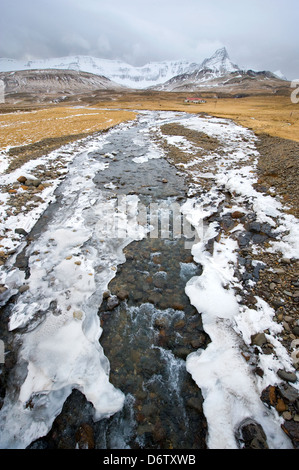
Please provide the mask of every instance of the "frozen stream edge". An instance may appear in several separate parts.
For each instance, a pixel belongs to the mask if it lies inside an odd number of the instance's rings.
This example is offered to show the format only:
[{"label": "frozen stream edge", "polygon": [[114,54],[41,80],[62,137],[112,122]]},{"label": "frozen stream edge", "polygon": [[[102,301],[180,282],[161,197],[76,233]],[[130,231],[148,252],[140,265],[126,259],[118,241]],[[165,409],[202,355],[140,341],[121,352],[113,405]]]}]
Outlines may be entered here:
[{"label": "frozen stream edge", "polygon": [[[99,136],[88,143],[86,150],[78,154],[69,168],[69,174],[56,193],[57,198],[62,197],[62,202],[51,223],[35,243],[31,244],[28,254],[31,274],[28,280],[29,290],[22,295],[12,311],[10,322],[10,330],[27,327],[29,331],[21,335],[22,343],[18,365],[20,377],[27,375],[16,398],[14,391],[7,395],[0,414],[1,432],[1,448],[24,448],[37,438],[46,434],[73,388],[80,390],[95,407],[95,420],[110,416],[121,409],[125,398],[121,391],[115,389],[109,381],[109,363],[99,342],[102,331],[97,313],[102,301],[102,295],[110,281],[116,274],[117,265],[126,261],[122,249],[128,244],[143,237],[147,231],[136,223],[138,196],[128,196],[127,202],[129,210],[118,216],[128,235],[126,239],[111,239],[109,231],[110,217],[114,213],[116,200],[106,200],[102,193],[94,184],[89,175],[105,169],[107,164],[92,158],[92,152],[99,149],[106,141],[107,136]],[[19,283],[23,273],[13,271],[8,281],[13,289],[13,282]],[[111,207],[105,211],[107,219],[103,216],[102,209]]]},{"label": "frozen stream edge", "polygon": [[[30,290],[22,294],[11,315],[10,330],[27,327],[29,331],[22,335],[22,345],[19,366],[21,377],[25,375],[28,362],[28,373],[20,388],[19,396],[8,394],[0,414],[1,448],[24,448],[37,438],[46,434],[73,388],[80,389],[95,407],[95,420],[112,415],[123,407],[124,395],[108,382],[109,364],[99,343],[101,329],[97,312],[108,283],[114,277],[118,264],[125,262],[123,248],[132,241],[143,239],[147,229],[135,224],[139,198],[133,195],[128,197],[131,211],[117,215],[129,232],[129,237],[112,241],[109,237],[109,221],[99,217],[102,207],[110,205],[113,212],[115,201],[106,199],[88,176],[105,169],[105,164],[92,158],[92,150],[98,150],[113,134],[113,129],[106,135],[90,140],[86,149],[77,155],[64,182],[58,187],[58,194],[65,199],[48,228],[30,247]],[[263,426],[270,448],[292,448],[289,440],[280,427],[281,421],[277,413],[266,409],[260,399],[261,389],[273,380],[277,370],[283,366],[291,368],[290,358],[275,337],[279,332],[279,326],[271,320],[274,313],[260,298],[258,311],[252,311],[240,306],[232,288],[238,284],[233,275],[237,254],[237,243],[228,238],[215,242],[213,256],[205,250],[206,243],[217,234],[216,227],[212,224],[204,229],[203,221],[211,212],[216,199],[221,200],[221,194],[216,192],[206,195],[204,202],[191,197],[182,208],[190,223],[198,230],[199,242],[194,245],[192,251],[195,261],[203,265],[203,275],[190,280],[185,289],[190,301],[202,315],[204,328],[212,340],[205,351],[198,351],[187,358],[187,369],[203,392],[205,415],[208,421],[209,436],[208,448],[237,448],[235,436],[236,428],[244,418],[253,418]],[[177,113],[144,112],[140,115],[149,122],[149,128],[156,128],[165,121],[178,122],[217,137],[224,131],[220,127],[224,122],[228,151],[235,155],[235,160],[246,157],[246,153],[254,147],[254,135],[249,131],[228,121],[195,117],[185,119]],[[262,327],[269,330],[280,360],[271,357],[263,357],[265,374],[262,380],[254,375],[240,354],[239,345]],[[253,192],[249,176],[251,167],[234,174],[234,169],[221,169],[219,164],[216,182],[233,188],[241,197],[235,201],[241,206],[242,190],[241,180],[245,183],[247,196],[251,197],[260,219],[281,216],[279,203],[268,212],[262,195]],[[298,248],[290,238],[298,229],[298,222],[286,218],[283,222],[290,230],[290,237],[280,241],[279,246],[298,257]],[[250,145],[240,150],[241,142],[236,138],[240,133],[248,137]]]}]

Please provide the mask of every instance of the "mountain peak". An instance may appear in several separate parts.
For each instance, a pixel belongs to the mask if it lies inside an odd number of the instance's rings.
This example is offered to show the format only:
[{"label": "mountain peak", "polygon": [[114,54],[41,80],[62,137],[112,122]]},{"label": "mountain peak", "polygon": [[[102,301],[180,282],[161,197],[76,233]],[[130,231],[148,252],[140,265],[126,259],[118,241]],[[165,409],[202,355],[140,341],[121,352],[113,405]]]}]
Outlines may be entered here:
[{"label": "mountain peak", "polygon": [[211,57],[204,60],[201,65],[201,69],[210,69],[215,72],[226,73],[234,72],[239,70],[239,67],[235,64],[233,64],[229,57],[228,53],[225,47],[222,47],[215,52]]},{"label": "mountain peak", "polygon": [[226,47],[222,47],[222,48],[217,49],[215,53],[214,53],[212,57],[218,57],[224,59],[229,59],[229,57]]}]

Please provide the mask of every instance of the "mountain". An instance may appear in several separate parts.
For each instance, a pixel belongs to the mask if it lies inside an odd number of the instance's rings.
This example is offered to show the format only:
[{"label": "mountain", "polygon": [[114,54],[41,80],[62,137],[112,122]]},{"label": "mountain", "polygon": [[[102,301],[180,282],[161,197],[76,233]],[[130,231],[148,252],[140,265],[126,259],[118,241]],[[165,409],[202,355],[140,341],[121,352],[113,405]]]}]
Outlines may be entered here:
[{"label": "mountain", "polygon": [[31,96],[36,102],[49,101],[59,102],[74,96],[95,92],[99,90],[116,91],[125,91],[127,89],[103,76],[71,70],[63,70],[46,69],[42,70],[25,70],[13,72],[0,72],[0,80],[4,81],[5,89],[5,96],[15,101],[26,96],[29,101]]},{"label": "mountain", "polygon": [[22,62],[12,59],[0,59],[0,72],[40,69],[57,69],[82,71],[97,75],[105,76],[123,86],[140,89],[165,82],[174,76],[195,70],[198,64],[194,64],[187,61],[174,61],[152,62],[141,67],[135,67],[121,61],[115,60],[102,59],[86,56],[72,56],[68,57]]},{"label": "mountain", "polygon": [[228,53],[225,47],[217,50],[211,57],[204,60],[200,66],[198,70],[209,70],[218,75],[219,74],[223,75],[227,73],[231,73],[239,71],[241,69],[235,64],[233,64],[229,57]]},{"label": "mountain", "polygon": [[[214,90],[219,87],[225,91],[234,89],[241,93],[253,87],[259,82],[262,88],[269,91],[272,86],[280,87],[285,79],[280,71],[275,74],[268,72],[255,72],[251,70],[244,70],[240,68],[230,60],[227,50],[223,47],[215,52],[211,57],[206,59],[201,63],[182,61],[151,62],[141,67],[135,67],[119,60],[102,59],[86,56],[75,56],[23,62],[12,59],[0,59],[0,72],[47,70],[53,69],[58,70],[84,72],[110,80],[116,84],[134,89],[150,89],[160,91],[199,91]],[[101,83],[99,89],[103,88]]]},{"label": "mountain", "polygon": [[268,71],[263,71],[243,70],[231,61],[227,52],[226,48],[221,48],[214,53],[210,58],[206,59],[196,68],[191,72],[184,73],[173,77],[169,80],[160,85],[150,88],[160,91],[185,92],[185,91],[194,92],[198,92],[217,91],[217,93],[237,93],[241,94],[250,91],[268,92],[271,90],[278,90],[286,87],[286,80],[280,72],[280,76]]}]

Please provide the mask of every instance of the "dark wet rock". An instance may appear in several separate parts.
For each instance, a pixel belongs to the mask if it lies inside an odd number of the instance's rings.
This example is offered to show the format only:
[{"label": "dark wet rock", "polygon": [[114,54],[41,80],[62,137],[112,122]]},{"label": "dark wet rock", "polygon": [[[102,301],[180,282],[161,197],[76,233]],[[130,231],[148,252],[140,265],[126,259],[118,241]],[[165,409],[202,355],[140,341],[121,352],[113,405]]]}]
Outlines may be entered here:
[{"label": "dark wet rock", "polygon": [[240,442],[242,447],[246,449],[268,449],[267,439],[263,429],[261,425],[253,420],[249,419],[245,419],[240,425],[237,431],[237,438]]},{"label": "dark wet rock", "polygon": [[107,308],[108,310],[112,310],[119,305],[120,302],[117,296],[116,295],[112,295],[114,296],[109,297],[107,301]]},{"label": "dark wet rock", "polygon": [[26,236],[28,235],[28,231],[27,233],[23,228],[16,228],[15,231],[15,233]]},{"label": "dark wet rock", "polygon": [[34,178],[30,179],[30,178],[25,180],[25,185],[28,186],[32,186],[37,187],[41,184],[41,180],[39,179],[32,179]]},{"label": "dark wet rock", "polygon": [[299,336],[299,326],[295,326],[292,331],[294,335]]},{"label": "dark wet rock", "polygon": [[187,402],[187,406],[196,410],[201,413],[202,411],[202,405],[203,407],[202,399],[197,397],[190,397]]},{"label": "dark wet rock", "polygon": [[292,420],[288,421],[285,421],[283,425],[282,424],[282,428],[291,440],[295,448],[298,449],[299,447],[299,422],[296,422]]},{"label": "dark wet rock", "polygon": [[129,292],[127,290],[123,289],[122,289],[118,291],[117,290],[116,294],[118,298],[122,301],[128,298],[129,296]]},{"label": "dark wet rock", "polygon": [[287,383],[283,383],[278,386],[278,390],[283,399],[290,403],[294,403],[299,398],[299,394],[298,390],[294,388],[294,387]]},{"label": "dark wet rock", "polygon": [[243,233],[241,233],[238,237],[238,242],[239,246],[241,249],[248,246],[250,244],[252,236],[251,233],[247,232]]},{"label": "dark wet rock", "polygon": [[95,449],[94,434],[92,427],[87,423],[83,423],[79,428],[76,433],[75,435],[76,443],[76,447],[80,449]]},{"label": "dark wet rock", "polygon": [[155,287],[162,289],[166,286],[167,282],[167,280],[165,276],[161,273],[156,273],[153,278],[153,283]]}]

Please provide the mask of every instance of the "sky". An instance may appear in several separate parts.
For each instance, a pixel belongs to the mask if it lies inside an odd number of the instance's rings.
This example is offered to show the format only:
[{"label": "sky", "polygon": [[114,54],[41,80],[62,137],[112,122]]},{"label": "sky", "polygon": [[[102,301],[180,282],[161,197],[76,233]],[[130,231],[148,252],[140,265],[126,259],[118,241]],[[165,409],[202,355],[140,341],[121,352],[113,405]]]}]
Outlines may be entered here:
[{"label": "sky", "polygon": [[217,49],[225,46],[232,61],[241,67],[257,70],[281,71],[289,80],[299,79],[299,29],[298,25],[299,11],[299,0],[125,0],[0,0],[0,57],[29,60],[74,55],[89,55],[100,58],[119,59],[137,67],[152,61],[175,60],[188,60],[200,63],[206,58],[211,56]]}]

